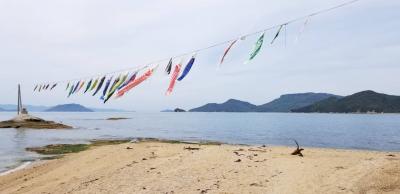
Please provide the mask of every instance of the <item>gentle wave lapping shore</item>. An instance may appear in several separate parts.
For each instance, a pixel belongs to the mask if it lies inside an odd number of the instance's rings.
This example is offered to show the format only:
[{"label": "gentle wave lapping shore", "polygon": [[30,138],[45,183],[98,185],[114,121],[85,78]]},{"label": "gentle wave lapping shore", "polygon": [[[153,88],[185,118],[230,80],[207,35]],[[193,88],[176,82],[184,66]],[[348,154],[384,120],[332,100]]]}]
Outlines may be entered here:
[{"label": "gentle wave lapping shore", "polygon": [[0,193],[169,193],[387,193],[400,193],[400,154],[396,153],[329,149],[307,148],[303,151],[304,157],[294,156],[290,154],[294,149],[289,147],[271,147],[236,145],[206,145],[187,143],[144,141],[91,147],[87,150],[70,154],[58,159],[37,163],[31,166],[0,177]]}]

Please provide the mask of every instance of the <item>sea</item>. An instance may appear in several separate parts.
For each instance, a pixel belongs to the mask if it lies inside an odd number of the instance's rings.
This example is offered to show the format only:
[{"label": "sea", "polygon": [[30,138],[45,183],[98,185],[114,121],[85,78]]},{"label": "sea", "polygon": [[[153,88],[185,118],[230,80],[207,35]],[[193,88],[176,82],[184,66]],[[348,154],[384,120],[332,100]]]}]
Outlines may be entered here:
[{"label": "sea", "polygon": [[[301,146],[310,147],[368,150],[381,151],[400,151],[400,114],[313,114],[291,113],[196,113],[188,112],[184,113],[164,112],[140,112],[102,113],[98,112],[86,113],[72,113],[38,112],[32,114],[48,120],[60,122],[74,127],[74,129],[59,130],[15,129],[0,129],[0,174],[38,160],[43,156],[25,150],[25,148],[61,143],[65,144],[84,143],[94,139],[123,139],[128,138],[132,139],[141,137],[191,141],[215,141],[232,144],[265,145],[295,146],[293,139],[297,140]],[[10,112],[0,112],[0,120],[7,120],[16,115]],[[121,120],[106,120],[112,117],[124,117],[129,119]]]}]

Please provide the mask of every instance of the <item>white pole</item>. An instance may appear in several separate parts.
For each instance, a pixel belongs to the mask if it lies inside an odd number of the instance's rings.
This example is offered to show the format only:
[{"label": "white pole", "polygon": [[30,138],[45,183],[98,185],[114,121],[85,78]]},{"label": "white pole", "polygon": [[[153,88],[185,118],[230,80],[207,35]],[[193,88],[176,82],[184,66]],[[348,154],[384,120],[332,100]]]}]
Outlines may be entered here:
[{"label": "white pole", "polygon": [[20,94],[21,96],[20,91],[20,84],[18,84],[18,97],[17,112],[18,116],[20,113]]}]

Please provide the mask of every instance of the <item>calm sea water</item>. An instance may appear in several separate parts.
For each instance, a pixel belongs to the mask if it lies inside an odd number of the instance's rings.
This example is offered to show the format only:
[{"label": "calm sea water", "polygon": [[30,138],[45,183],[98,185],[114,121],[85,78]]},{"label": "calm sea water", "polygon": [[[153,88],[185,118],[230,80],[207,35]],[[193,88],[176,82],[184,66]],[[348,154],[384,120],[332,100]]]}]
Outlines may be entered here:
[{"label": "calm sea water", "polygon": [[[59,121],[77,128],[70,130],[41,130],[19,129],[0,129],[0,172],[13,167],[24,160],[33,160],[41,156],[25,151],[25,147],[38,146],[57,143],[81,143],[93,139],[148,137],[184,140],[208,140],[239,144],[293,145],[293,137],[303,146],[337,148],[400,151],[400,114],[379,114],[375,115],[359,114],[303,114],[281,113],[34,113],[34,115],[50,120]],[[0,113],[0,120],[10,119],[16,113]],[[110,117],[127,117],[132,119],[127,120],[109,121],[105,119]]]}]

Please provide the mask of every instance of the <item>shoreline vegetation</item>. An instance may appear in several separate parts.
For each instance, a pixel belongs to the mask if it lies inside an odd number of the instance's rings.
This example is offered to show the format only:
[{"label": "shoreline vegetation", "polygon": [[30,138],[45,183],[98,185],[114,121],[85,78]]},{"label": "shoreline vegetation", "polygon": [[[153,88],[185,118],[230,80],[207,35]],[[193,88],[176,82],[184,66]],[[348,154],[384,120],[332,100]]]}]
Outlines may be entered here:
[{"label": "shoreline vegetation", "polygon": [[134,141],[129,139],[111,140],[93,140],[90,144],[50,145],[38,148],[28,148],[26,149],[50,156],[59,156],[54,159],[35,163],[23,169],[12,172],[0,177],[0,192],[9,193],[40,193],[44,192],[57,193],[192,193],[365,193],[400,193],[400,156],[398,152],[388,152],[310,148],[306,147],[303,153],[303,157],[291,154],[296,147],[231,145],[214,142],[189,142],[148,138],[142,138]]}]

